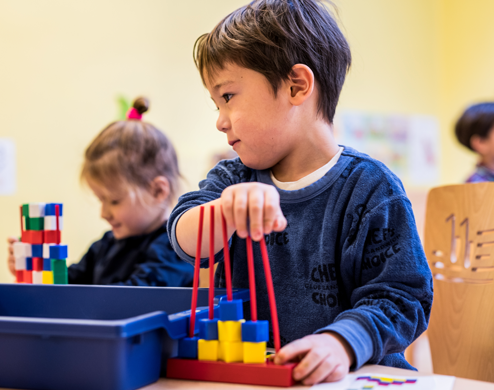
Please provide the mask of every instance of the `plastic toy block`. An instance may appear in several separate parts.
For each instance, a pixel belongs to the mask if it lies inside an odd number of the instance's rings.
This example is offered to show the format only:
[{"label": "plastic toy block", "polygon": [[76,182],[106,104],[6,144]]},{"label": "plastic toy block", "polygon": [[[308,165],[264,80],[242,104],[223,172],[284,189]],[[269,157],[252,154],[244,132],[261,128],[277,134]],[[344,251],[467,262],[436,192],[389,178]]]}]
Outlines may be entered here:
[{"label": "plastic toy block", "polygon": [[55,206],[58,205],[59,207],[59,215],[62,216],[63,216],[63,204],[59,203],[47,203],[45,207],[45,216],[56,216],[56,210]]},{"label": "plastic toy block", "polygon": [[22,272],[24,272],[23,281],[24,283],[28,283],[31,284],[32,282],[32,271],[30,270],[26,270]]},{"label": "plastic toy block", "polygon": [[209,340],[199,339],[198,342],[198,360],[217,361],[218,359],[219,340]]},{"label": "plastic toy block", "polygon": [[218,340],[218,319],[208,320],[210,319],[201,319],[199,322],[199,337],[200,339],[209,340]]},{"label": "plastic toy block", "polygon": [[178,356],[182,358],[193,359],[197,359],[198,355],[198,343],[199,339],[196,337],[191,338],[187,337],[179,340],[178,351]]},{"label": "plastic toy block", "polygon": [[32,245],[31,246],[31,255],[28,257],[37,257],[42,258],[43,256],[43,245],[41,244],[34,244]]},{"label": "plastic toy block", "polygon": [[45,230],[44,233],[44,243],[56,244],[60,242],[61,240],[61,236],[60,231],[51,231]]},{"label": "plastic toy block", "polygon": [[32,259],[31,257],[27,257],[26,260],[26,266],[25,270],[30,271],[32,271]]},{"label": "plastic toy block", "polygon": [[51,259],[51,268],[52,268],[54,284],[68,284],[68,279],[66,262],[65,260]]},{"label": "plastic toy block", "polygon": [[45,284],[54,284],[53,276],[53,272],[49,271],[43,271],[42,274],[42,283]]},{"label": "plastic toy block", "polygon": [[43,244],[43,242],[44,236],[43,231],[29,230],[24,230],[22,233],[22,237],[21,241],[25,243],[36,244]]},{"label": "plastic toy block", "polygon": [[22,207],[22,216],[25,217],[29,217],[29,204],[23,204]]},{"label": "plastic toy block", "polygon": [[32,274],[32,283],[35,284],[42,284],[43,282],[43,271],[33,271]]},{"label": "plastic toy block", "polygon": [[242,342],[241,326],[243,324],[239,321],[218,321],[218,336],[219,341],[232,342]]},{"label": "plastic toy block", "polygon": [[15,242],[14,244],[13,242],[13,247],[14,257],[32,257],[32,248],[31,244],[26,243],[22,242]]},{"label": "plastic toy block", "polygon": [[37,217],[33,218],[29,217],[27,218],[26,219],[26,230],[31,230],[40,231],[44,230],[44,217]]},{"label": "plastic toy block", "polygon": [[[45,216],[44,219],[44,230],[51,231],[55,231],[57,227],[56,220],[56,216]],[[59,217],[59,230],[63,230],[63,217]]]},{"label": "plastic toy block", "polygon": [[46,204],[44,203],[31,203],[28,205],[29,209],[29,213],[28,217],[31,218],[37,218],[44,217],[45,215],[45,208]]},{"label": "plastic toy block", "polygon": [[22,270],[16,270],[16,283],[23,283],[24,281],[24,271]]},{"label": "plastic toy block", "polygon": [[247,321],[242,324],[242,330],[241,328],[242,336],[242,341],[256,343],[265,341],[269,341],[269,321]]},{"label": "plastic toy block", "polygon": [[218,359],[227,363],[235,362],[239,362],[243,361],[243,347],[242,342],[238,341],[220,341],[219,346]]},{"label": "plastic toy block", "polygon": [[221,362],[205,361],[181,359],[172,358],[167,361],[167,378],[230,383],[238,383],[250,385],[287,387],[295,385],[293,378],[293,369],[297,363],[292,363],[285,365],[276,365],[270,362],[262,364],[227,363]]},{"label": "plastic toy block", "polygon": [[50,259],[65,259],[68,257],[67,246],[68,245],[51,245],[49,249],[50,253]]},{"label": "plastic toy block", "polygon": [[44,263],[44,261],[42,257],[33,257],[32,260],[32,270],[35,271],[43,271]]},{"label": "plastic toy block", "polygon": [[25,270],[26,268],[26,257],[15,257],[15,270]]},{"label": "plastic toy block", "polygon": [[45,259],[49,259],[50,257],[50,252],[49,247],[53,244],[43,244],[43,250],[42,257]]},{"label": "plastic toy block", "polygon": [[248,364],[259,363],[266,363],[266,342],[243,342],[243,362]]},{"label": "plastic toy block", "polygon": [[43,271],[50,271],[52,270],[51,265],[51,259],[43,258]]},{"label": "plastic toy block", "polygon": [[238,321],[244,318],[243,311],[243,304],[242,300],[234,300],[230,301],[222,301],[219,303],[220,317],[220,321]]}]

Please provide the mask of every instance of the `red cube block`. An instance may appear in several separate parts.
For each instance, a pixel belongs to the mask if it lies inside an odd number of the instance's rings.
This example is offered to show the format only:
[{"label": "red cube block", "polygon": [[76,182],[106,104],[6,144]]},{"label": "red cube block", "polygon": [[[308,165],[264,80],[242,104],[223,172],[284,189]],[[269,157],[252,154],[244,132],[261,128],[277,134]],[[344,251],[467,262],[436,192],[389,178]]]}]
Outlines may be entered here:
[{"label": "red cube block", "polygon": [[44,243],[46,243],[57,244],[61,242],[61,232],[45,230],[44,233]]},{"label": "red cube block", "polygon": [[32,284],[32,271],[23,270],[24,275],[23,282],[26,283]]},{"label": "red cube block", "polygon": [[16,283],[23,283],[24,281],[24,270],[16,270]]},{"label": "red cube block", "polygon": [[32,270],[35,271],[43,271],[43,269],[44,263],[43,258],[33,257],[32,260]]},{"label": "red cube block", "polygon": [[43,244],[44,236],[43,231],[26,230],[22,232],[22,234],[21,241],[25,243],[36,244]]}]

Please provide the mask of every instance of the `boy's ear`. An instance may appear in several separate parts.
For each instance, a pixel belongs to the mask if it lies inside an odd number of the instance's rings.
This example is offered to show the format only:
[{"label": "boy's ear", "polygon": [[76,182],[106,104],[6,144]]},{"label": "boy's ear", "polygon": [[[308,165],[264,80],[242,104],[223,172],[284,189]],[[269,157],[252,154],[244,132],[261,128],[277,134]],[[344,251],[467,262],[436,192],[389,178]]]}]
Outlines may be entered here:
[{"label": "boy's ear", "polygon": [[470,139],[470,144],[473,150],[479,154],[483,156],[485,153],[485,139],[480,136],[476,134],[474,134]]},{"label": "boy's ear", "polygon": [[158,203],[162,203],[166,201],[170,194],[170,187],[168,179],[164,176],[158,176],[153,179],[151,185],[150,192],[153,197]]},{"label": "boy's ear", "polygon": [[314,90],[315,79],[312,71],[307,65],[301,64],[295,64],[292,69],[288,77],[289,77],[288,85],[290,88],[290,99],[293,105],[300,105],[308,99],[312,94]]}]

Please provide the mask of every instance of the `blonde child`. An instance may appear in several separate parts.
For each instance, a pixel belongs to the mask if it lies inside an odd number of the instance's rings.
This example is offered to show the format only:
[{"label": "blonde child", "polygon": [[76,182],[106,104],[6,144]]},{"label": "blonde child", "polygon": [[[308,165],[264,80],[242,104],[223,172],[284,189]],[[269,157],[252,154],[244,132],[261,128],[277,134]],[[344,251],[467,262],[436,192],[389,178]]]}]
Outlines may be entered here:
[{"label": "blonde child", "polygon": [[[175,150],[168,138],[154,126],[141,120],[142,114],[148,110],[148,101],[144,98],[137,98],[129,111],[127,120],[114,122],[107,126],[92,142],[85,151],[85,159],[80,177],[90,187],[101,203],[101,217],[111,225],[111,231],[105,233],[100,240],[92,244],[79,263],[71,265],[68,270],[69,284],[113,284],[143,286],[191,286],[193,275],[193,267],[179,259],[171,247],[167,234],[166,224],[173,201],[177,194],[180,174]],[[11,244],[17,240],[9,237],[9,269],[14,274],[14,259]]]},{"label": "blonde child", "polygon": [[[222,250],[221,208],[227,221],[232,263],[232,284],[238,288],[249,287],[245,239],[249,233],[256,242],[266,236],[278,311],[282,347],[273,360],[279,365],[292,360],[299,362],[293,371],[294,379],[309,384],[340,379],[351,370],[368,363],[412,369],[403,356],[404,349],[427,328],[432,300],[432,278],[417,232],[411,206],[400,180],[381,163],[347,146],[338,145],[332,135],[332,123],[340,92],[351,61],[349,46],[330,12],[321,2],[314,0],[257,0],[225,17],[211,32],[200,37],[196,43],[195,60],[203,81],[219,111],[216,125],[240,158],[221,161],[200,184],[200,190],[183,195],[171,214],[168,225],[171,242],[180,257],[192,263],[194,259],[200,204],[215,205],[215,223],[216,283],[224,287],[225,273]],[[254,246],[258,317],[269,320],[269,307],[259,245]],[[209,234],[207,228],[203,235],[202,264],[207,264]],[[205,213],[204,227],[209,225],[209,213]]]}]

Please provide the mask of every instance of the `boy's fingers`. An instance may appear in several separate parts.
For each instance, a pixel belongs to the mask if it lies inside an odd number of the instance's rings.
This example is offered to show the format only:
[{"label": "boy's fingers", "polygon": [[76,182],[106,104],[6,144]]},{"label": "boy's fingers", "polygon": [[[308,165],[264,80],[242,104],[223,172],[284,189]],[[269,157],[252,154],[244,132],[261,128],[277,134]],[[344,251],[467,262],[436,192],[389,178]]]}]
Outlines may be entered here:
[{"label": "boy's fingers", "polygon": [[264,199],[264,207],[263,226],[263,230],[264,234],[270,234],[273,230],[277,214],[281,213],[279,203],[279,196],[278,192],[274,190],[275,191],[266,191]]},{"label": "boy's fingers", "polygon": [[247,212],[248,200],[247,191],[237,190],[234,195],[233,204],[234,225],[237,231],[237,235],[241,238],[246,238],[248,234],[247,227]]},{"label": "boy's fingers", "polygon": [[287,221],[283,214],[279,213],[277,216],[273,225],[273,230],[279,232],[285,230],[285,229],[287,225]]},{"label": "boy's fingers", "polygon": [[327,356],[326,358],[319,362],[319,364],[310,372],[308,374],[302,381],[304,385],[313,385],[324,381],[328,377],[332,374],[337,366],[336,360],[332,356]]},{"label": "boy's fingers", "polygon": [[[304,384],[312,384],[317,382],[313,382],[314,378],[317,378],[321,381],[328,375],[329,371],[322,372],[318,369],[324,362],[329,361],[330,349],[325,347],[314,347],[307,353],[298,365],[294,368],[293,372],[293,376],[295,380],[300,380],[304,379]],[[328,371],[328,363],[325,363],[323,367]]]},{"label": "boy's fingers", "polygon": [[221,196],[221,202],[223,215],[225,219],[227,225],[231,227],[235,227],[233,211],[233,191],[227,188],[223,192]]},{"label": "boy's fingers", "polygon": [[275,354],[274,363],[280,365],[290,361],[295,360],[299,355],[304,354],[312,348],[312,344],[307,338],[303,338],[294,341],[281,348],[279,352]]},{"label": "boy's fingers", "polygon": [[14,237],[8,237],[7,240],[8,244],[12,244],[19,241],[18,240],[18,239]]},{"label": "boy's fingers", "polygon": [[349,368],[344,366],[340,364],[322,381],[325,382],[333,382],[338,381],[344,378],[347,373],[348,375],[349,369]]},{"label": "boy's fingers", "polygon": [[263,204],[265,200],[264,195],[261,191],[251,191],[249,194],[249,200],[248,198],[249,206],[248,214],[249,216],[249,224],[248,228],[251,236],[254,241],[259,241],[263,236]]}]

